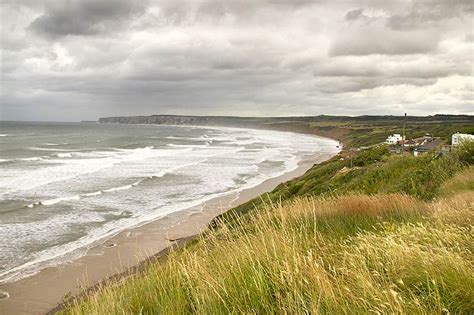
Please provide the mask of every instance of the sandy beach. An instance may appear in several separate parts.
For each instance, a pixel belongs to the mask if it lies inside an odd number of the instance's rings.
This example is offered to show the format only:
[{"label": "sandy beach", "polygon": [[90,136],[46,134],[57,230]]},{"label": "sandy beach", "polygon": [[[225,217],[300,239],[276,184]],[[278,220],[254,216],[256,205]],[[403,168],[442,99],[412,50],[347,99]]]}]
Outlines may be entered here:
[{"label": "sandy beach", "polygon": [[165,255],[168,249],[174,245],[197,236],[205,230],[210,222],[218,215],[263,193],[273,190],[277,185],[302,175],[313,165],[329,159],[332,155],[327,153],[317,153],[314,155],[305,157],[299,164],[297,169],[274,178],[269,179],[254,187],[220,197],[209,200],[199,206],[176,212],[138,227],[123,231],[113,237],[98,243],[88,251],[87,255],[71,262],[47,268],[32,276],[15,282],[0,285],[0,290],[8,293],[9,297],[0,301],[0,314],[44,314],[53,309],[62,301],[64,297],[81,293],[84,288],[90,287],[112,276],[125,273],[132,267],[152,257]]}]

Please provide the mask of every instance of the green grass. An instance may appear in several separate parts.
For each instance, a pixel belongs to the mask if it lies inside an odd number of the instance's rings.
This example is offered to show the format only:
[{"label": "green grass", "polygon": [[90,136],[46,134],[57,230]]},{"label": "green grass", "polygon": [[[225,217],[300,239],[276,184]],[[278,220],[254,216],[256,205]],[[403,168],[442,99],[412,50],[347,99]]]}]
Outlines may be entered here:
[{"label": "green grass", "polygon": [[181,314],[275,313],[364,314],[370,313],[429,314],[474,314],[474,200],[473,143],[464,145],[448,156],[392,157],[383,146],[359,152],[353,160],[354,168],[348,169],[349,162],[338,157],[314,167],[303,176],[280,186],[267,196],[253,200],[219,217],[212,228],[196,242],[172,253],[165,262],[151,262],[144,270],[118,282],[112,281],[87,297],[73,301],[63,313],[68,314]]}]

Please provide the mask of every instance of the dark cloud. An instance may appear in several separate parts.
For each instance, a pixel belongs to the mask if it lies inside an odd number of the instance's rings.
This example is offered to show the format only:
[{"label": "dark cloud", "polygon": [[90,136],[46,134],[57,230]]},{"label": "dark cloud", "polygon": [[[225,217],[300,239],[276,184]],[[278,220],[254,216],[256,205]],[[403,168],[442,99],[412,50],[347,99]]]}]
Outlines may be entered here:
[{"label": "dark cloud", "polygon": [[440,38],[438,33],[432,32],[413,32],[407,33],[369,26],[353,29],[348,29],[339,34],[337,39],[332,44],[329,50],[329,56],[361,55],[380,54],[393,55],[420,54],[432,52],[436,50]]},{"label": "dark cloud", "polygon": [[359,92],[364,90],[368,90],[380,87],[385,87],[405,85],[415,87],[419,87],[432,85],[437,82],[437,78],[417,78],[409,77],[405,78],[397,77],[371,76],[352,76],[350,77],[317,77],[316,81],[316,86],[319,91],[327,93],[340,93]]},{"label": "dark cloud", "polygon": [[339,58],[334,61],[316,66],[313,74],[318,77],[371,77],[380,79],[383,78],[393,78],[401,80],[406,79],[436,79],[455,75],[468,76],[471,74],[470,61],[446,62],[442,62],[423,58],[393,61],[389,62],[380,60],[378,62],[368,59],[359,60],[349,59],[341,59]]},{"label": "dark cloud", "polygon": [[434,0],[430,1],[420,1],[414,2],[410,9],[402,13],[390,16],[387,20],[388,27],[398,30],[410,30],[418,28],[438,27],[443,20],[459,18],[457,19],[466,19],[466,22],[472,21],[472,15],[469,19],[469,14],[472,14],[474,10],[474,6],[472,0],[452,0],[448,1],[442,0]]},{"label": "dark cloud", "polygon": [[143,13],[145,8],[145,1],[115,0],[70,0],[68,1],[48,1],[45,6],[44,13],[37,18],[30,24],[29,28],[34,31],[42,35],[53,37],[72,35],[90,35],[114,31],[109,28],[119,28],[122,23],[135,15]]},{"label": "dark cloud", "polygon": [[422,54],[433,52],[437,49],[439,43],[442,39],[442,34],[447,31],[447,27],[452,27],[457,24],[466,23],[472,23],[474,5],[472,1],[462,0],[445,1],[435,0],[431,1],[417,1],[409,2],[393,12],[389,10],[365,8],[354,9],[346,12],[344,19],[347,24],[343,24],[333,41],[328,53],[332,56],[381,54],[391,55]]},{"label": "dark cloud", "polygon": [[350,21],[352,20],[356,20],[363,16],[363,8],[358,9],[354,10],[353,10],[346,13],[345,18],[345,19]]},{"label": "dark cloud", "polygon": [[465,39],[466,42],[474,42],[474,34],[472,33],[468,34],[466,34]]}]

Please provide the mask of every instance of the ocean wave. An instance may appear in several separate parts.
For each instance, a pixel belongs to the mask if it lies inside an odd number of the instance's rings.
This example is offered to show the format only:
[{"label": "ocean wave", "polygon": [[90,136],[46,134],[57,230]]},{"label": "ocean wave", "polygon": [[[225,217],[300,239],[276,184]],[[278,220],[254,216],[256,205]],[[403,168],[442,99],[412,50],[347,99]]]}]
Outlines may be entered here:
[{"label": "ocean wave", "polygon": [[67,152],[69,153],[59,153],[55,155],[56,157],[61,158],[72,158],[72,156],[73,156],[71,152]]},{"label": "ocean wave", "polygon": [[34,147],[30,147],[26,148],[29,150],[38,151],[48,151],[65,152],[77,152],[82,150],[67,149],[57,148],[45,148],[40,146],[36,146]]},{"label": "ocean wave", "polygon": [[[178,140],[190,140],[199,139],[197,138],[182,136],[168,136],[164,138],[167,138],[165,139]],[[152,138],[161,138],[159,137],[149,137]]]},{"label": "ocean wave", "polygon": [[[48,158],[49,157],[44,156],[42,157],[33,157],[25,158],[17,159],[20,161],[42,161]],[[12,161],[16,161],[18,160],[14,160]]]},{"label": "ocean wave", "polygon": [[131,184],[117,187],[112,188],[103,190],[103,192],[113,192],[125,190],[130,189],[140,184],[141,182],[142,181],[138,181]]},{"label": "ocean wave", "polygon": [[82,194],[81,196],[85,197],[89,197],[98,196],[102,194],[103,193],[100,189],[99,191],[97,191],[89,193]]},{"label": "ocean wave", "polygon": [[210,146],[210,143],[208,143],[201,145],[182,144],[175,144],[171,143],[166,145],[168,147],[185,148],[191,148],[189,149],[200,148],[206,148]]},{"label": "ocean wave", "polygon": [[79,200],[80,199],[80,195],[76,195],[76,196],[63,197],[57,198],[41,201],[35,202],[26,206],[29,208],[32,208],[36,206],[44,205],[45,206],[49,206],[65,201],[75,200]]},{"label": "ocean wave", "polygon": [[32,208],[36,206],[50,206],[61,202],[68,201],[76,201],[82,199],[80,198],[85,198],[90,197],[99,196],[105,193],[110,193],[130,189],[134,187],[139,185],[142,181],[142,179],[131,184],[126,185],[122,186],[105,189],[93,192],[80,194],[76,195],[56,198],[46,200],[42,201],[38,201],[27,205],[28,208]]},{"label": "ocean wave", "polygon": [[[36,206],[48,206],[56,204],[61,202],[75,200],[80,200],[81,198],[88,197],[98,196],[104,194],[116,192],[130,189],[139,185],[146,179],[150,179],[161,178],[168,174],[172,174],[180,169],[199,164],[208,161],[210,157],[219,155],[222,153],[217,153],[199,160],[169,168],[158,173],[153,174],[127,185],[109,188],[93,192],[80,194],[77,195],[55,198],[42,201],[38,201],[27,205],[28,208],[32,208]],[[242,149],[237,149],[233,152],[238,152]],[[258,171],[258,166],[256,170]]]},{"label": "ocean wave", "polygon": [[24,158],[8,159],[0,159],[0,163],[5,163],[24,162],[28,162],[47,161],[51,161],[55,158],[70,158],[72,157],[72,153],[60,153],[48,156],[47,155],[41,156],[37,156]]},{"label": "ocean wave", "polygon": [[179,140],[195,142],[208,142],[212,143],[216,141],[221,141],[234,142],[238,139],[235,137],[223,134],[217,134],[213,136],[207,135],[203,135],[198,137],[180,136],[169,136],[165,137],[166,139],[173,140]]},{"label": "ocean wave", "polygon": [[69,152],[62,152],[47,156],[41,156],[30,158],[25,158],[29,160],[19,160],[25,162],[37,162],[39,161],[52,164],[51,166],[45,165],[32,170],[30,169],[16,169],[10,172],[11,175],[0,182],[0,189],[4,189],[5,192],[15,192],[26,191],[56,182],[70,179],[82,175],[96,172],[106,168],[111,168],[122,163],[126,164],[154,158],[171,158],[192,150],[192,148],[173,149],[167,148],[155,149],[152,145],[147,147],[131,149],[116,149],[112,151]]},{"label": "ocean wave", "polygon": [[20,162],[25,161],[23,162],[41,161],[48,157],[28,157],[30,158],[26,158],[8,159],[0,159],[0,163],[11,163]]}]

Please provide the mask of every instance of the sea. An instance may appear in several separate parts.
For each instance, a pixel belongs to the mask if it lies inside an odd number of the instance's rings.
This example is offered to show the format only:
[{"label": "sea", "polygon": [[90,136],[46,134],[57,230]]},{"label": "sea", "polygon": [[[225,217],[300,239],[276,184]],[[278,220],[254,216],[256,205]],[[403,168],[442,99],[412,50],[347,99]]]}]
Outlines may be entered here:
[{"label": "sea", "polygon": [[300,161],[310,155],[339,152],[338,141],[308,135],[285,132],[235,128],[75,123],[11,122],[0,121],[0,283],[14,281],[33,274],[46,267],[83,256],[91,246],[124,230],[135,227],[178,211],[185,211],[215,197],[235,193],[296,169]]}]

